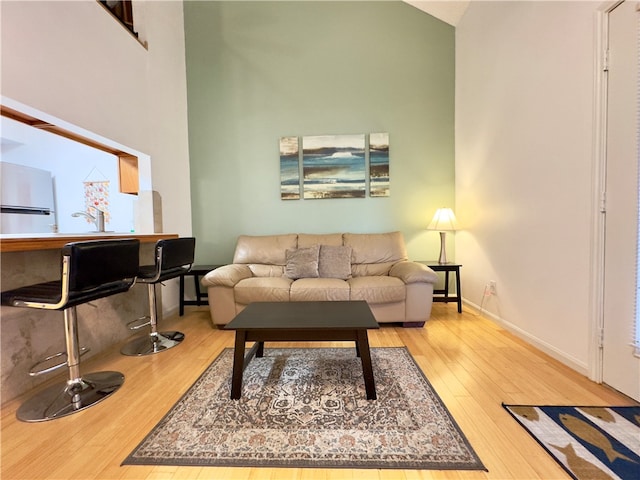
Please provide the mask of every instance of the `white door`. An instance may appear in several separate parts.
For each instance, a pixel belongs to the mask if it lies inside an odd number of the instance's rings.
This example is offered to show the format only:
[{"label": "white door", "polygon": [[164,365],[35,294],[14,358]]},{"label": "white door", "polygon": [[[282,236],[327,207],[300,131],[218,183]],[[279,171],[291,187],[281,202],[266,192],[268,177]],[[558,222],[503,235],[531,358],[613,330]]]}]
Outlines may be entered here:
[{"label": "white door", "polygon": [[638,27],[639,21],[637,7],[640,2],[627,0],[609,13],[609,53],[606,176],[605,252],[604,283],[603,379],[605,383],[635,399],[640,401],[640,358],[634,355],[633,338],[636,304],[636,270],[638,230],[638,71]]}]

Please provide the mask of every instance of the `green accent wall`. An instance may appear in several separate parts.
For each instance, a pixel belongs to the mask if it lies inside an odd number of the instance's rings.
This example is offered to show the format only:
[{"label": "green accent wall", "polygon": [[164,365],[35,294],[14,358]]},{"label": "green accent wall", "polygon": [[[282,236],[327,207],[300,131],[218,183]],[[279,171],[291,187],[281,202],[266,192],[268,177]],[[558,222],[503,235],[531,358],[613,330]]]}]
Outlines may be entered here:
[{"label": "green accent wall", "polygon": [[[188,1],[184,3],[193,233],[197,238],[197,263],[230,262],[238,234],[314,233],[403,231],[412,259],[438,258],[439,234],[424,230],[436,209],[443,206],[454,207],[454,120],[455,38],[453,27],[403,2],[267,2],[242,2]],[[390,198],[299,200],[280,200],[279,137],[289,136],[371,133],[388,131],[390,142]]]}]

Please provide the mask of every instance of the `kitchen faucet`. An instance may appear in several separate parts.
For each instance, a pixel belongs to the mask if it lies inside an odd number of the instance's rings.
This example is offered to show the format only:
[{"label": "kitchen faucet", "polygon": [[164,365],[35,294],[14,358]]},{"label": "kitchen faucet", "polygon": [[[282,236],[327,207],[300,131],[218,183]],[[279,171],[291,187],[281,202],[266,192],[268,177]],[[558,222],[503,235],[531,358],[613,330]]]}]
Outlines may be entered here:
[{"label": "kitchen faucet", "polygon": [[75,212],[71,214],[72,217],[76,217],[83,216],[89,219],[95,223],[97,233],[98,232],[105,232],[105,227],[104,212],[96,208],[96,215],[94,216],[86,212],[80,211],[82,212]]}]

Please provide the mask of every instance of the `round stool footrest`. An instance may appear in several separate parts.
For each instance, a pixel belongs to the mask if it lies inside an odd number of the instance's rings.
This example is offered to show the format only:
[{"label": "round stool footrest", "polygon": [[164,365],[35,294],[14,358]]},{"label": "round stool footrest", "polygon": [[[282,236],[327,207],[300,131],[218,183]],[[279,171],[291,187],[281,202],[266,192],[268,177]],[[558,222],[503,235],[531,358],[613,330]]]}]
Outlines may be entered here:
[{"label": "round stool footrest", "polygon": [[[152,325],[151,324],[151,317],[149,316],[143,316],[131,321],[127,323],[127,328],[134,331],[144,327]],[[139,322],[143,322],[144,323],[139,323]]]},{"label": "round stool footrest", "polygon": [[41,422],[60,418],[83,410],[101,401],[117,391],[124,381],[124,376],[121,372],[106,371],[86,374],[82,376],[79,382],[74,385],[76,391],[72,391],[67,383],[59,383],[39,392],[22,404],[16,412],[16,416],[20,421],[29,422]]},{"label": "round stool footrest", "polygon": [[[30,376],[36,376],[54,371],[67,365],[67,352],[59,352],[49,356],[38,362],[30,368],[29,373]],[[64,361],[55,364],[48,367],[41,368],[43,365],[52,360],[60,358],[60,357],[64,357]],[[90,349],[86,347],[81,347],[79,352],[81,356],[88,352]]]}]

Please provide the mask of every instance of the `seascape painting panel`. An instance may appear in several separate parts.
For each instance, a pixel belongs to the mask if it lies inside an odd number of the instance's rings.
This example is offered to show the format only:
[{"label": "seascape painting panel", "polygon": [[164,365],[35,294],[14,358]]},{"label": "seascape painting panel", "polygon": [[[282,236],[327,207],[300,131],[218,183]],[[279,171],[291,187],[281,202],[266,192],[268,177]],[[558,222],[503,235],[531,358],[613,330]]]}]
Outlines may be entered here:
[{"label": "seascape painting panel", "polygon": [[366,175],[365,158],[365,134],[353,135],[303,136],[303,182],[305,199],[342,198],[364,198],[366,193],[365,180]]},{"label": "seascape painting panel", "polygon": [[298,137],[280,137],[280,163],[281,185],[281,200],[289,200],[300,199],[299,153],[299,146]]},{"label": "seascape painting panel", "polygon": [[386,197],[390,196],[389,168],[389,137],[388,133],[371,133],[369,140],[370,185],[370,197]]}]

